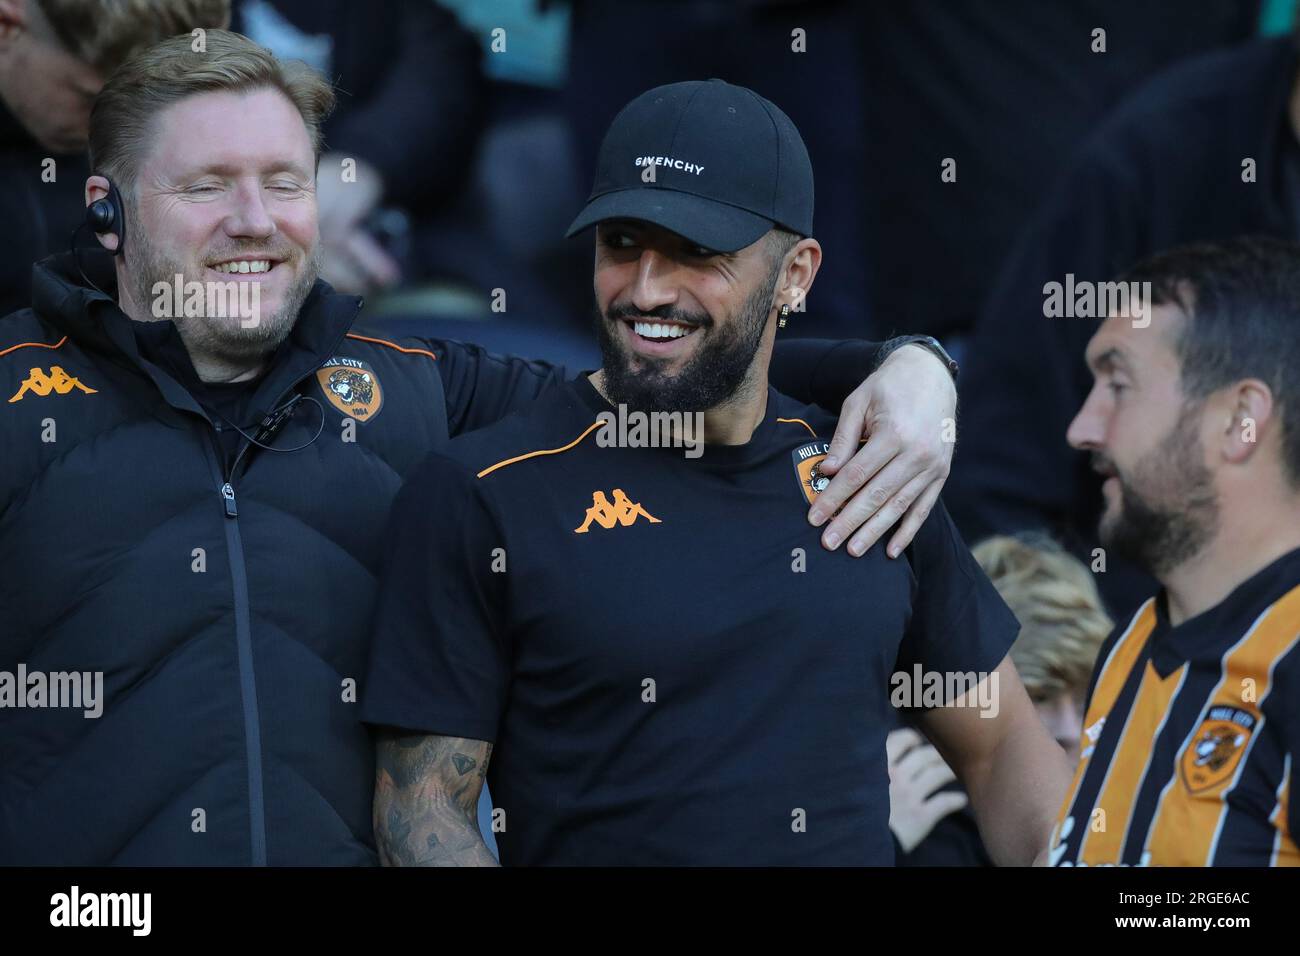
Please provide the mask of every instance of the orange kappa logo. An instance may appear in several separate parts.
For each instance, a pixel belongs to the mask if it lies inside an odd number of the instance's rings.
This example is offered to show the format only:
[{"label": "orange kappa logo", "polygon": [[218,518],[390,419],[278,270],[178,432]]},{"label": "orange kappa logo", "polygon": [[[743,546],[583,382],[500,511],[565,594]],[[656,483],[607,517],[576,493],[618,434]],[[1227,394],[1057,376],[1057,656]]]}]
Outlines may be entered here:
[{"label": "orange kappa logo", "polygon": [[69,376],[62,367],[53,365],[48,375],[39,368],[30,368],[28,378],[24,380],[16,393],[8,399],[8,403],[15,403],[21,400],[30,392],[40,397],[45,397],[53,393],[60,395],[67,395],[75,388],[87,394],[95,394],[97,390],[88,387],[73,376]]},{"label": "orange kappa logo", "polygon": [[656,518],[643,508],[642,504],[631,502],[621,488],[615,488],[613,492],[614,499],[612,504],[606,497],[603,491],[593,492],[593,504],[587,509],[585,519],[581,526],[574,529],[574,533],[587,533],[593,521],[605,529],[611,529],[617,524],[625,527],[632,525],[640,516],[652,523],[661,523],[660,519]]}]

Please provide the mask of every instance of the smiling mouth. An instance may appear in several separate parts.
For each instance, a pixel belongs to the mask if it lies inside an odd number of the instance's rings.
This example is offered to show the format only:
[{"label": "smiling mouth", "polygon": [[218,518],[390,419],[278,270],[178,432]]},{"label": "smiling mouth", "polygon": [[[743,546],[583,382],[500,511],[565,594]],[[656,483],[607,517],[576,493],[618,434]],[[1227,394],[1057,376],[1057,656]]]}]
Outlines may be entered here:
[{"label": "smiling mouth", "polygon": [[241,259],[227,261],[208,266],[212,270],[225,275],[242,275],[267,273],[280,264],[280,260],[268,259]]},{"label": "smiling mouth", "polygon": [[696,332],[699,327],[681,323],[659,320],[624,320],[625,323],[636,336],[648,342],[657,343],[667,343],[682,338],[688,337]]}]

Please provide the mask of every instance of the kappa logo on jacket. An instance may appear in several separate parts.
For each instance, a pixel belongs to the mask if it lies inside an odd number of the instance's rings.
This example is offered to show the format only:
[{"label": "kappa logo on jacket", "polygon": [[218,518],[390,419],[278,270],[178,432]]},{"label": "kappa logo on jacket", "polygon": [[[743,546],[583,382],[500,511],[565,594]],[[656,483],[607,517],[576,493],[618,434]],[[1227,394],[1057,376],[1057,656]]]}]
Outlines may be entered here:
[{"label": "kappa logo on jacket", "polygon": [[87,387],[74,376],[69,376],[62,367],[57,365],[51,367],[48,375],[39,368],[31,368],[28,376],[21,384],[17,392],[7,400],[10,403],[20,402],[29,392],[43,398],[53,393],[60,395],[67,395],[75,388],[87,394],[95,394],[97,390]]},{"label": "kappa logo on jacket", "polygon": [[615,488],[613,492],[614,499],[612,503],[606,498],[604,491],[593,492],[593,505],[587,509],[585,519],[581,526],[573,530],[576,534],[587,533],[593,521],[608,531],[618,525],[626,527],[632,525],[639,518],[645,518],[651,523],[661,523],[660,519],[653,516],[639,503],[632,503],[621,488]]}]

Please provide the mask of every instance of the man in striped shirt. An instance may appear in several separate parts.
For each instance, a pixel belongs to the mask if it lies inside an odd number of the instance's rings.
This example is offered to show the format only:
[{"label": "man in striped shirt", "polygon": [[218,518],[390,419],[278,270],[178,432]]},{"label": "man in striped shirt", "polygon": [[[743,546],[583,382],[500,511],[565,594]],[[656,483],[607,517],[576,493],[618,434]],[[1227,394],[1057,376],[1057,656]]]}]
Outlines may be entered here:
[{"label": "man in striped shirt", "polygon": [[1080,760],[1049,848],[1055,865],[1300,865],[1295,778],[1300,741],[1300,354],[1300,246],[1278,240],[1238,239],[1178,249],[1144,262],[1127,279],[1142,284],[1150,323],[1112,314],[1092,339],[1085,354],[1096,383],[1067,433],[1072,446],[1092,452],[1093,467],[1106,477],[1100,533],[1105,549],[1134,559],[1161,581],[1161,592],[1123,619],[1101,650],[1089,692]]}]

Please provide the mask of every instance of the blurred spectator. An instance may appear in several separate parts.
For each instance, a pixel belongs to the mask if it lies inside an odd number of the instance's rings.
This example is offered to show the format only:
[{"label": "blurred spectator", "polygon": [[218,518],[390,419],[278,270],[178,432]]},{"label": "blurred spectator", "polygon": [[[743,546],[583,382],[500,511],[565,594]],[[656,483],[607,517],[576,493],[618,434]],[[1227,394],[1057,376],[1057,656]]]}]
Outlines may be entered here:
[{"label": "blurred spectator", "polygon": [[[1032,534],[1019,537],[996,536],[973,547],[973,555],[1021,624],[1021,631],[1009,653],[1041,720],[1067,753],[1074,759],[1078,753],[1087,690],[1098,653],[1113,624],[1104,611],[1094,578],[1089,569],[1047,536]],[[899,866],[992,866],[980,840],[976,823],[964,793],[936,750],[908,726],[892,733],[887,741],[891,778],[891,828],[896,836]]]},{"label": "blurred spectator", "polygon": [[[963,419],[948,502],[965,535],[971,539],[1028,528],[1047,528],[1091,563],[1102,502],[1100,477],[1090,469],[1086,455],[1068,447],[1064,433],[1093,385],[1083,353],[1100,320],[1092,318],[1044,318],[1044,283],[1112,280],[1141,258],[1181,243],[1256,234],[1300,239],[1300,102],[1296,98],[1298,57],[1295,42],[1286,36],[1199,58],[1174,68],[1125,101],[1086,142],[1008,259],[973,339],[962,387]],[[1097,581],[1113,615],[1124,616],[1157,587],[1150,577],[1113,555],[1105,555],[1106,569]]]},{"label": "blurred spectator", "polygon": [[[561,5],[542,9],[537,0],[442,0],[481,44],[483,71],[487,79],[482,135],[463,194],[420,254],[438,265],[440,275],[460,281],[458,289],[419,290],[417,298],[386,299],[380,307],[391,313],[405,313],[397,320],[408,327],[417,321],[423,335],[501,344],[506,351],[535,355],[561,364],[589,368],[599,364],[590,324],[590,254],[583,243],[568,243],[563,236],[591,183],[581,184],[558,93],[567,69],[568,8]],[[450,301],[447,292],[458,292],[458,301]]]},{"label": "blurred spectator", "polygon": [[1028,534],[1020,537],[998,536],[985,540],[972,549],[975,558],[1023,626],[1010,654],[1042,721],[1071,758],[1077,758],[1087,689],[1099,649],[1114,625],[1103,608],[1093,573],[1082,563],[1045,535]]},{"label": "blurred spectator", "polygon": [[[922,842],[931,837],[939,823],[951,814],[966,808],[970,800],[956,782],[956,775],[933,746],[915,728],[903,727],[890,732],[886,740],[889,778],[890,811],[889,826],[896,842],[896,855],[902,865],[904,855],[912,854]],[[979,851],[968,860],[949,857],[941,863],[932,852],[930,863],[913,865],[992,865],[975,829],[973,841],[964,837],[960,845]],[[926,846],[933,851],[934,840],[945,840],[946,829]],[[968,814],[964,821],[975,827],[973,815]]]},{"label": "blurred spectator", "polygon": [[[562,248],[564,229],[581,200],[560,128],[554,91],[535,93],[526,83],[554,81],[564,70],[563,52],[554,42],[564,25],[551,15],[544,29],[531,29],[534,0],[445,0],[385,0],[364,6],[336,0],[236,0],[237,28],[275,52],[310,62],[341,85],[340,105],[324,130],[329,153],[322,157],[318,189],[326,280],[340,289],[368,293],[369,321],[392,334],[465,340],[583,367],[596,365],[587,318],[590,262],[584,262],[585,278],[552,269],[536,250]],[[346,159],[355,161],[355,181],[344,181],[340,172]],[[579,305],[566,309],[555,288],[576,296]]]},{"label": "blurred spectator", "polygon": [[[1112,106],[1140,83],[1181,59],[1244,41],[1254,35],[1260,4],[1241,0],[1198,0],[1173,5],[1122,0],[1000,0],[996,3],[872,0],[858,5],[865,74],[865,168],[859,173],[868,195],[859,220],[868,240],[865,260],[871,269],[871,328],[857,334],[886,337],[895,328],[914,326],[941,338],[960,360],[960,336],[969,332],[999,267],[1071,152]],[[956,160],[956,182],[941,181],[941,161]],[[843,111],[849,109],[837,88],[831,100]],[[1104,29],[1104,52],[1097,51],[1096,29]]]},{"label": "blurred spectator", "polygon": [[341,291],[368,292],[440,275],[438,260],[426,250],[435,240],[435,219],[462,194],[482,122],[484,95],[478,44],[452,13],[431,0],[376,0],[363,4],[337,0],[236,0],[234,28],[282,57],[305,60],[335,82],[340,91],[339,106],[324,128],[328,151],[321,159],[317,190],[324,260],[323,277]]},{"label": "blurred spectator", "polygon": [[31,305],[30,276],[33,262],[55,252],[67,250],[72,234],[85,216],[84,185],[89,172],[85,156],[90,107],[106,76],[133,52],[174,34],[226,25],[230,0],[0,0],[0,183],[0,218],[6,223],[3,263],[0,267],[0,316]]}]

